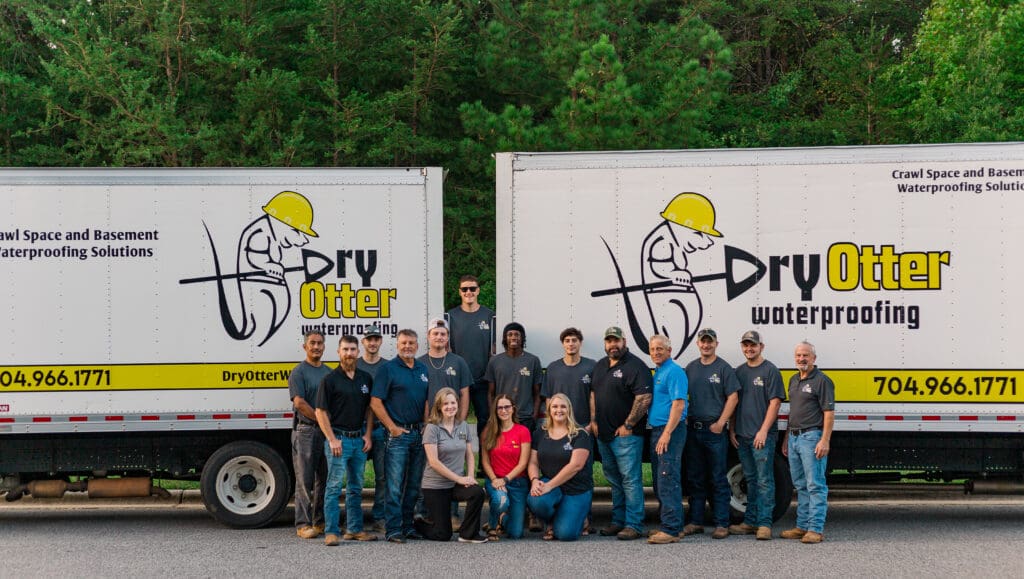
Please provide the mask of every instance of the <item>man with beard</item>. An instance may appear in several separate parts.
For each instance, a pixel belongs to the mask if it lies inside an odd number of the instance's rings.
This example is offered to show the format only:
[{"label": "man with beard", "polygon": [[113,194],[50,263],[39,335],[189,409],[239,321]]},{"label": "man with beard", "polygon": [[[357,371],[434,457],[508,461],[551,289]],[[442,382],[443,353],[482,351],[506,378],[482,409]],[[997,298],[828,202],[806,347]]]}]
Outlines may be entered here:
[{"label": "man with beard", "polygon": [[604,536],[616,536],[622,540],[638,539],[643,532],[644,500],[642,481],[642,450],[645,419],[652,398],[652,375],[646,364],[628,350],[622,329],[613,325],[605,330],[604,337],[606,356],[597,362],[594,369],[592,386],[595,400],[595,419],[597,426],[597,441],[604,473],[612,489],[612,524],[599,532]]}]

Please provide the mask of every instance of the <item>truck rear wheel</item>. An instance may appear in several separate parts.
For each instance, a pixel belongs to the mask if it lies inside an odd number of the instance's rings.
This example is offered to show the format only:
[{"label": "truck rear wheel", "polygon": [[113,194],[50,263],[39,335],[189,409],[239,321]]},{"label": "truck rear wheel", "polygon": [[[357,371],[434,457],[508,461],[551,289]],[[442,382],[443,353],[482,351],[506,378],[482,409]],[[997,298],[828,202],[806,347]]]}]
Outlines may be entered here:
[{"label": "truck rear wheel", "polygon": [[203,467],[201,478],[201,492],[207,509],[220,523],[237,528],[258,528],[268,524],[278,517],[287,505],[290,489],[287,465],[279,454],[268,445],[253,441],[237,441],[225,445],[212,454]]},{"label": "truck rear wheel", "polygon": [[[777,521],[785,515],[791,504],[793,493],[793,488],[787,459],[776,453],[774,463],[775,503],[772,517],[772,521]],[[729,470],[727,474],[731,490],[730,505],[730,518],[735,523],[741,523],[746,510],[747,498],[747,484],[741,463],[736,463]]]}]

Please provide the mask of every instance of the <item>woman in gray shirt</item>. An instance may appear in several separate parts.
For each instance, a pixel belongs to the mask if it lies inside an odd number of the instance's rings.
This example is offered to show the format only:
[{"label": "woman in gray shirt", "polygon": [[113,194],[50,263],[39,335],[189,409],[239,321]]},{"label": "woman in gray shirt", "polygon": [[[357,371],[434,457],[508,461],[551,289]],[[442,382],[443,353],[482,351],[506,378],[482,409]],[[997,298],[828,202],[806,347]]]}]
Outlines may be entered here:
[{"label": "woman in gray shirt", "polygon": [[459,398],[452,388],[442,388],[435,397],[423,435],[423,444],[427,462],[424,472],[421,487],[428,518],[416,522],[417,530],[429,540],[449,541],[453,534],[450,515],[452,502],[466,501],[466,509],[459,532],[459,542],[478,543],[487,542],[487,537],[480,534],[481,513],[486,494],[475,478],[466,474],[476,467],[472,443],[477,432],[466,423],[457,419],[459,411]]}]

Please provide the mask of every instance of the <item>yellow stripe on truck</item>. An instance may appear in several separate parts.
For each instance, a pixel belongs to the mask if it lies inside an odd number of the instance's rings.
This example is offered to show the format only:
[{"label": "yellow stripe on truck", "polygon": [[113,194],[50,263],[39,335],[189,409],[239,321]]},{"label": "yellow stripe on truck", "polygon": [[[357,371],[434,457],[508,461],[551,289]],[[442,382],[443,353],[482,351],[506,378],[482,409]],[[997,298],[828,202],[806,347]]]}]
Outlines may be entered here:
[{"label": "yellow stripe on truck", "polygon": [[153,364],[40,365],[26,366],[0,366],[0,392],[117,391],[148,390],[230,389],[275,388],[287,387],[287,379],[296,362],[280,363],[207,363]]},{"label": "yellow stripe on truck", "polygon": [[[876,402],[880,403],[899,402],[942,403],[1024,403],[1024,370],[948,370],[944,369],[928,370],[836,370],[823,368],[824,372],[834,381],[837,402]],[[783,371],[784,384],[788,385],[790,377],[795,374],[794,370]]]}]

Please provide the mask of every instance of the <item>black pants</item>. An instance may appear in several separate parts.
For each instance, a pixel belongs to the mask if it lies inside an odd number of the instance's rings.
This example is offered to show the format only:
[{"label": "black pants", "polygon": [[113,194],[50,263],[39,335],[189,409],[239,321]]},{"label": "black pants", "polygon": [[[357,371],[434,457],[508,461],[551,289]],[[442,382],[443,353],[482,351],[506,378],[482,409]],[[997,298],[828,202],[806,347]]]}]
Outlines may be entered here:
[{"label": "black pants", "polygon": [[451,519],[451,506],[453,502],[467,502],[459,533],[461,537],[469,539],[477,536],[480,532],[481,514],[486,495],[484,490],[480,485],[464,486],[457,483],[454,487],[446,489],[422,489],[423,500],[431,523],[421,520],[416,521],[417,530],[429,540],[440,541],[449,541],[453,534]]}]

